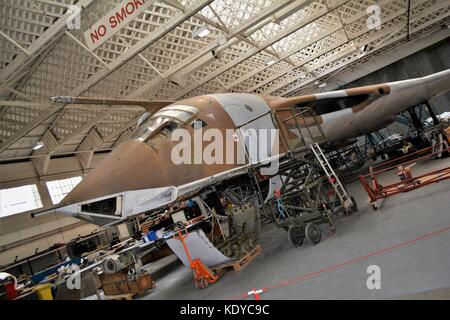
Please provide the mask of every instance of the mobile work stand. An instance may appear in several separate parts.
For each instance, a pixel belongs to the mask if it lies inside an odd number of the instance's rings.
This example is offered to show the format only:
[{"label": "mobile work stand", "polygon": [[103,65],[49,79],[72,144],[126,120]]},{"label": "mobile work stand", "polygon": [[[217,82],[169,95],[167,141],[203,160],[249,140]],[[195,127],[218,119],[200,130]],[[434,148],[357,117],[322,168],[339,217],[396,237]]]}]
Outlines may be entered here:
[{"label": "mobile work stand", "polygon": [[[369,197],[373,211],[378,209],[377,200],[387,198],[396,194],[412,191],[421,187],[447,179],[450,179],[450,166],[445,166],[439,169],[424,173],[414,176],[412,168],[417,162],[433,158],[444,152],[450,152],[448,145],[443,143],[443,150],[440,145],[436,145],[425,148],[413,153],[373,166],[369,167],[369,174],[360,176],[359,178],[362,185],[366,191]],[[386,185],[381,185],[378,177],[382,174],[386,175],[393,172],[394,170],[399,179],[399,181]]]},{"label": "mobile work stand", "polygon": [[280,137],[286,154],[280,158],[279,169],[277,174],[280,186],[274,193],[275,202],[270,206],[272,217],[276,224],[288,231],[288,239],[294,245],[298,246],[302,244],[305,238],[313,244],[319,243],[321,239],[321,231],[318,225],[325,223],[329,225],[331,233],[336,231],[332,221],[332,215],[339,209],[343,209],[345,213],[349,214],[357,210],[356,202],[347,192],[344,186],[319,145],[327,142],[315,113],[309,107],[299,110],[294,108],[278,109],[273,114],[280,132]]}]

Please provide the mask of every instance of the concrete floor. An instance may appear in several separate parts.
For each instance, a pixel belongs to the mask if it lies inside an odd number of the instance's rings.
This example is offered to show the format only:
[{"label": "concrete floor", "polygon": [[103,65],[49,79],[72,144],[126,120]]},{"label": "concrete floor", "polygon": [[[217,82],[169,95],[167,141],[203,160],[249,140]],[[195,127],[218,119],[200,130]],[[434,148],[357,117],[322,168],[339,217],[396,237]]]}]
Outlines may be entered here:
[{"label": "concrete floor", "polygon": [[[367,195],[358,181],[349,184],[348,189],[358,202],[359,211],[351,216],[339,217],[335,220],[337,231],[334,235],[329,233],[326,226],[322,226],[322,241],[315,246],[306,242],[300,247],[294,247],[288,242],[286,232],[271,225],[265,227],[260,240],[264,251],[240,272],[229,272],[215,284],[210,285],[207,289],[200,290],[195,287],[192,272],[179,262],[175,262],[154,275],[157,287],[143,299],[236,299],[254,288],[259,289],[267,287],[267,291],[261,294],[261,299],[385,299],[426,297],[449,298],[450,278],[450,179],[407,193],[397,195],[387,199],[377,211],[372,211],[368,204]],[[380,266],[381,276],[381,289],[368,290],[366,283],[368,276],[366,268],[371,265]],[[428,162],[413,167],[414,173],[450,165],[450,158]]]}]

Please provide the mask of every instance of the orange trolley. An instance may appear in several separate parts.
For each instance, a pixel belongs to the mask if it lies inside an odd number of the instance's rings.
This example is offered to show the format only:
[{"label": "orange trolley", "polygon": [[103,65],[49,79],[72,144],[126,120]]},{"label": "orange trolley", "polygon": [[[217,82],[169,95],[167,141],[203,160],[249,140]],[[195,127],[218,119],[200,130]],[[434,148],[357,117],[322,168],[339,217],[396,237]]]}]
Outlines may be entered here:
[{"label": "orange trolley", "polygon": [[194,280],[197,288],[202,289],[206,288],[210,283],[214,283],[221,277],[205,265],[199,258],[193,259],[191,257],[187,246],[185,240],[189,234],[185,228],[184,231],[184,236],[182,230],[177,231],[178,236],[176,236],[173,238],[180,240],[182,243],[187,256],[188,262],[189,260],[190,267],[194,272]]}]

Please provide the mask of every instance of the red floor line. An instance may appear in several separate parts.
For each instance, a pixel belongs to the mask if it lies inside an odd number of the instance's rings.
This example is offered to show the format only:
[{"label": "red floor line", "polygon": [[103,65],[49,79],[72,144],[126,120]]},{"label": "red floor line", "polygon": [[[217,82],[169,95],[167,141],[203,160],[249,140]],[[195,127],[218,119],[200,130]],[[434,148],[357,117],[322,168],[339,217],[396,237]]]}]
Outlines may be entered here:
[{"label": "red floor line", "polygon": [[[321,274],[332,271],[337,270],[343,267],[354,264],[372,257],[384,254],[405,246],[424,240],[431,238],[443,233],[450,231],[450,226],[438,230],[410,240],[402,242],[392,246],[385,248],[379,250],[360,257],[355,258],[342,263],[334,265],[324,269],[281,282],[268,287],[263,288],[265,292],[276,289],[313,278]],[[250,296],[246,293],[234,299],[242,299]]]}]

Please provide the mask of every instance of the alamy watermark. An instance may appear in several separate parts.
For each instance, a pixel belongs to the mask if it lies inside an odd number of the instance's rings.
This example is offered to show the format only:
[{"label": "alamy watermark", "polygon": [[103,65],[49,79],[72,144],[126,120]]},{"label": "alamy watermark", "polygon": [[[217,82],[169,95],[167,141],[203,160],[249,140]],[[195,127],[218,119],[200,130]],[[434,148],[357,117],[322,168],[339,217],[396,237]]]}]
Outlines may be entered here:
[{"label": "alamy watermark", "polygon": [[72,273],[67,279],[66,281],[66,285],[69,290],[80,290],[81,288],[81,275],[79,266],[75,265],[71,265],[70,269]]},{"label": "alamy watermark", "polygon": [[369,16],[366,22],[366,25],[369,30],[380,30],[381,28],[381,8],[377,5],[372,5],[367,8],[366,12]]},{"label": "alamy watermark", "polygon": [[81,7],[77,5],[70,5],[67,12],[69,14],[68,18],[66,20],[66,25],[67,29],[72,30],[81,30]]},{"label": "alamy watermark", "polygon": [[217,128],[211,128],[204,130],[201,128],[196,128],[192,133],[186,129],[182,128],[178,128],[173,131],[171,135],[171,141],[176,143],[171,152],[171,162],[177,165],[184,164],[204,164],[209,165],[236,164],[240,165],[262,163],[267,165],[261,168],[261,174],[266,175],[272,175],[277,173],[278,169],[279,141],[279,131],[276,129],[256,129],[252,128],[244,129],[226,129],[225,133]]},{"label": "alamy watermark", "polygon": [[377,265],[369,265],[367,268],[366,272],[370,275],[367,279],[366,281],[366,285],[369,290],[375,290],[373,289],[380,290],[381,288],[381,270],[379,266]]}]

